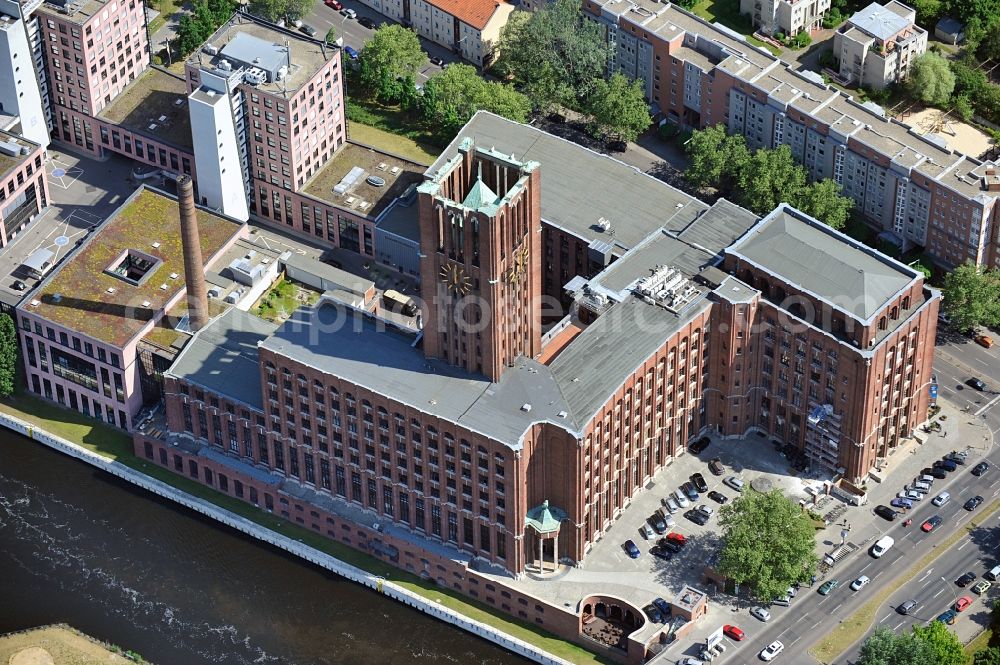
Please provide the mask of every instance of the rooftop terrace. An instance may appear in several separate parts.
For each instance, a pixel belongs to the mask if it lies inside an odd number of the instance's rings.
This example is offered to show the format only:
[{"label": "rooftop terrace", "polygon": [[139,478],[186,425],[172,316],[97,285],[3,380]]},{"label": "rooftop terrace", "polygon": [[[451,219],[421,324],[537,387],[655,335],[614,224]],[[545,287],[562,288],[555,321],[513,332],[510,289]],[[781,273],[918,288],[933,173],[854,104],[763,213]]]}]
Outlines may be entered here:
[{"label": "rooftop terrace", "polygon": [[135,131],[146,136],[188,149],[193,147],[185,80],[151,66],[142,75],[132,82],[100,113],[99,117]]},{"label": "rooftop terrace", "polygon": [[[178,207],[175,199],[144,187],[138,190],[94,232],[78,251],[69,257],[40,284],[31,302],[23,305],[23,309],[64,327],[117,347],[123,347],[186,286],[185,282]],[[203,256],[207,262],[222,249],[242,228],[240,224],[199,208],[197,212]],[[157,260],[141,280],[135,283],[106,272],[119,257],[131,249]]]},{"label": "rooftop terrace", "polygon": [[42,8],[66,20],[80,24],[84,23],[103,9],[109,5],[109,0],[48,0],[42,3]]},{"label": "rooftop terrace", "polygon": [[321,40],[312,40],[299,33],[284,29],[239,11],[231,20],[217,30],[206,42],[206,47],[210,47],[215,53],[210,53],[204,48],[194,52],[188,57],[187,64],[195,68],[215,69],[226,59],[233,71],[242,66],[256,66],[251,58],[261,58],[260,67],[270,66],[279,55],[288,68],[285,76],[280,80],[268,80],[256,86],[260,90],[287,98],[295,94],[301,86],[307,82],[331,59],[336,56],[338,49],[326,46]]},{"label": "rooftop terrace", "polygon": [[[376,218],[395,198],[402,196],[410,185],[421,183],[423,167],[415,163],[348,142],[338,154],[313,176],[306,184],[303,191],[309,195],[360,215]],[[363,169],[365,173],[341,194],[333,190],[355,166]],[[380,179],[384,184],[377,186],[368,181],[369,177]]]},{"label": "rooftop terrace", "polygon": [[19,150],[23,148],[28,148],[28,155],[9,155],[4,152],[0,151],[0,181],[7,177],[10,173],[19,167],[39,146],[32,142],[10,133],[2,131],[0,131],[0,143],[5,143],[10,145],[12,149],[15,147]]}]

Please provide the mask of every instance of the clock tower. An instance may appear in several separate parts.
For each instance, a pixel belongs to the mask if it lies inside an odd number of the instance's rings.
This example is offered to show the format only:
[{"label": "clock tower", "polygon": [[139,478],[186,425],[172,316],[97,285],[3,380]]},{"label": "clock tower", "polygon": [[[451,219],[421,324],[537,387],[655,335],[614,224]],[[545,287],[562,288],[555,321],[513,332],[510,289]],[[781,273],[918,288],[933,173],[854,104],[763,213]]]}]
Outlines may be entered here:
[{"label": "clock tower", "polygon": [[440,359],[496,380],[518,356],[534,357],[541,351],[541,261],[540,172],[537,162],[521,162],[494,149],[477,148],[470,138],[463,139],[458,153],[418,188],[419,200],[422,305],[424,312],[424,351],[427,356]]}]

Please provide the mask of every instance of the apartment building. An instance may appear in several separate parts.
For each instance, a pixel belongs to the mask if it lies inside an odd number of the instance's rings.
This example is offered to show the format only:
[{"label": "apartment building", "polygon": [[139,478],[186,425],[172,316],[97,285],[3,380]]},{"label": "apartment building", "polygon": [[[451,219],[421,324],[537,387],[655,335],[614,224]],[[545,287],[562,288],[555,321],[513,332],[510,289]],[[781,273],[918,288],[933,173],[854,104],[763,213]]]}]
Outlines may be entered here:
[{"label": "apartment building", "polygon": [[768,35],[775,35],[779,33],[790,36],[803,32],[810,32],[822,28],[822,21],[831,6],[830,0],[740,0],[740,13],[751,17],[753,27]]},{"label": "apartment building", "polygon": [[47,105],[43,92],[45,68],[39,66],[40,54],[37,23],[29,14],[31,7],[27,2],[24,6],[12,0],[0,0],[0,129],[11,131],[44,149],[48,146]]},{"label": "apartment building", "polygon": [[751,148],[772,148],[785,143],[813,179],[833,178],[876,230],[905,250],[917,245],[946,270],[970,260],[979,265],[1000,266],[1000,246],[996,225],[1000,189],[995,181],[997,165],[951,151],[939,137],[921,135],[917,130],[887,116],[876,104],[862,104],[824,83],[817,73],[794,71],[768,52],[677,7],[644,0],[588,0],[584,4],[585,13],[602,24],[615,51],[610,67],[642,82],[650,100],[668,120],[694,129],[724,123],[730,132],[743,134]]},{"label": "apartment building", "polygon": [[[574,640],[580,637],[586,601],[571,610],[538,598],[527,599],[504,581],[528,573],[543,577],[567,562],[578,565],[651,479],[703,433],[746,438],[740,445],[769,445],[768,437],[794,445],[815,469],[857,480],[887,457],[926,419],[939,294],[925,286],[921,274],[784,205],[762,219],[724,200],[709,207],[642,173],[617,190],[615,205],[636,214],[607,219],[590,187],[616,173],[619,162],[527,126],[479,112],[426,173],[413,211],[420,244],[422,335],[324,299],[277,326],[255,324],[247,313],[227,311],[195,335],[164,375],[165,434],[135,432],[135,454],[238,498]],[[556,234],[585,241],[622,237],[606,265],[564,263],[571,278],[563,285],[575,307],[550,329],[542,330],[542,300],[551,254],[545,244]],[[608,655],[623,662],[645,662],[660,632],[637,632]],[[674,199],[674,215],[663,215],[666,197]],[[522,145],[535,146],[528,157],[517,152]]]},{"label": "apartment building", "polygon": [[894,0],[884,6],[873,3],[855,14],[834,34],[833,52],[839,63],[839,76],[846,84],[873,89],[882,89],[905,78],[914,59],[926,51],[928,32],[915,24],[916,10]]},{"label": "apartment building", "polygon": [[340,51],[317,40],[303,39],[240,12],[225,24],[185,63],[199,196],[202,203],[236,218],[248,219],[250,212],[280,220],[287,194],[298,191],[333,156],[346,140]]},{"label": "apartment building", "polygon": [[5,247],[40,214],[45,210],[50,199],[48,183],[44,164],[46,157],[44,147],[29,141],[21,136],[0,130],[0,248]]},{"label": "apartment building", "polygon": [[463,59],[479,67],[488,68],[496,58],[496,46],[501,30],[516,6],[507,0],[360,0],[365,4],[391,19],[411,28],[421,36],[461,55]]}]

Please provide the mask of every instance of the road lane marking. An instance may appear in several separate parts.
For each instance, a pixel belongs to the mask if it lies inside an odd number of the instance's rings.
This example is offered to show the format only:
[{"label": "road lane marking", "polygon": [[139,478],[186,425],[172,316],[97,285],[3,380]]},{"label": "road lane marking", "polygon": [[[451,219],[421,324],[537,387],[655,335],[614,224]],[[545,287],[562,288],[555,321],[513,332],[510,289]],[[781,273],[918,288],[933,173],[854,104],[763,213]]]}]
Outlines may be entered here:
[{"label": "road lane marking", "polygon": [[833,614],[843,605],[843,602],[842,602],[836,606],[832,609],[830,613]]},{"label": "road lane marking", "polygon": [[[928,569],[924,576],[919,579],[918,582],[922,582],[924,580],[932,574],[933,568],[929,569]],[[915,542],[914,545],[916,544]]]},{"label": "road lane marking", "polygon": [[905,620],[903,621],[902,621],[893,628],[894,631],[898,631],[900,627],[901,627],[905,624]]},{"label": "road lane marking", "polygon": [[883,617],[884,618],[879,621],[880,624],[884,622],[893,616],[894,615],[890,614]]},{"label": "road lane marking", "polygon": [[789,646],[792,646],[802,638],[802,636],[800,636],[795,639],[795,640],[791,642]]},{"label": "road lane marking", "polygon": [[971,542],[970,540],[966,540],[962,545],[957,548],[957,551],[960,551]]},{"label": "road lane marking", "polygon": [[944,591],[943,589],[939,589],[932,597],[932,599],[943,593]]},{"label": "road lane marking", "polygon": [[991,400],[977,411],[973,414],[977,417],[983,413],[996,403],[1000,398],[1000,394]]},{"label": "road lane marking", "polygon": [[864,566],[859,572],[861,572],[863,573],[866,569],[872,565],[872,562],[870,562]]}]

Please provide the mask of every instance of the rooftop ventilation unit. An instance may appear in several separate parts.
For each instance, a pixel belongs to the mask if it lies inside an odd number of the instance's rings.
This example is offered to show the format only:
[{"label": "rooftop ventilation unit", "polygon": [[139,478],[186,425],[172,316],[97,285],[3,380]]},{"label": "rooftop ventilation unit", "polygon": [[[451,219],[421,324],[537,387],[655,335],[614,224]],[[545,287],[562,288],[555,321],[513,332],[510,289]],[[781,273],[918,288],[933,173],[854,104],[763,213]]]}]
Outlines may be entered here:
[{"label": "rooftop ventilation unit", "polygon": [[693,300],[700,292],[685,275],[675,269],[664,265],[653,270],[651,275],[638,281],[635,290],[642,299],[651,304],[656,304],[676,313]]},{"label": "rooftop ventilation unit", "polygon": [[261,69],[257,67],[253,67],[245,73],[244,78],[246,82],[252,85],[260,85],[267,82],[267,74]]},{"label": "rooftop ventilation unit", "polygon": [[230,62],[226,59],[222,59],[217,63],[217,68],[222,71],[232,71],[232,66]]},{"label": "rooftop ventilation unit", "polygon": [[207,44],[202,48],[203,52],[209,55],[216,55],[219,53],[219,49],[215,46],[211,44]]},{"label": "rooftop ventilation unit", "polygon": [[520,410],[526,413],[531,411],[532,407],[530,403],[524,403],[520,408]]},{"label": "rooftop ventilation unit", "polygon": [[117,289],[114,287],[109,287],[105,290],[109,294],[113,294],[115,293]]}]

